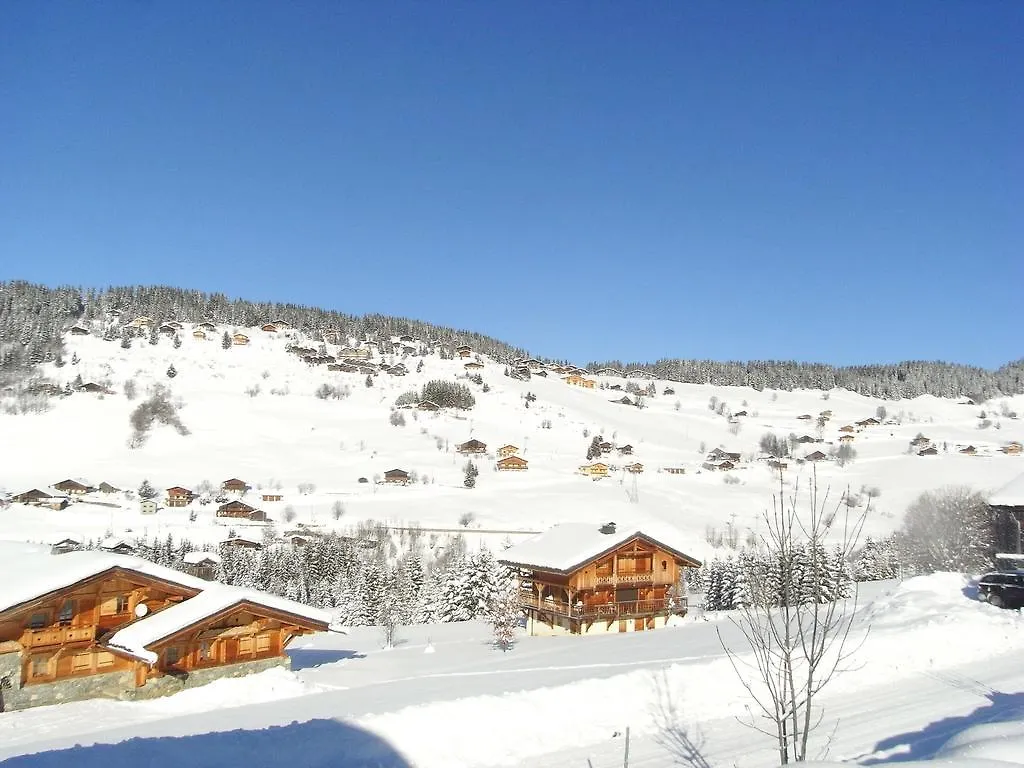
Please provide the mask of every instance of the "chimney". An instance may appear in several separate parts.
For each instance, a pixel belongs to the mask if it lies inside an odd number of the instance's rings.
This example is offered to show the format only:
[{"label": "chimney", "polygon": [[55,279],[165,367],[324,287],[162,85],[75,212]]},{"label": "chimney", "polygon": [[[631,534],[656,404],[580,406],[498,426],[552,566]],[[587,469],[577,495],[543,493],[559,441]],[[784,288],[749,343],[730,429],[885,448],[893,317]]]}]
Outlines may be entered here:
[{"label": "chimney", "polygon": [[614,534],[616,531],[616,524],[613,522],[608,522],[601,526],[599,530],[603,534]]}]

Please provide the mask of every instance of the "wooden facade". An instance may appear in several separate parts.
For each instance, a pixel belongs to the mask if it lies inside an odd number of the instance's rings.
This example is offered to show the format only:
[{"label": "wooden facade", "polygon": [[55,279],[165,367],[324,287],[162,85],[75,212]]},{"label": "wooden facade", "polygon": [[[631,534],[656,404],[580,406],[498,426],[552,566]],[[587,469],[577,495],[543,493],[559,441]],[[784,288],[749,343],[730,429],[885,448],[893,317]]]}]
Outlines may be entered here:
[{"label": "wooden facade", "polygon": [[102,645],[102,638],[133,620],[138,605],[145,605],[148,612],[155,612],[196,595],[198,590],[161,581],[136,572],[115,568],[103,573],[0,613],[0,646],[11,642],[22,649],[22,685],[54,681],[67,678],[134,668],[136,662],[125,655]]},{"label": "wooden facade", "polygon": [[509,456],[496,462],[497,469],[500,471],[526,471],[528,468],[528,461],[517,456]]},{"label": "wooden facade", "polygon": [[295,636],[328,629],[324,623],[244,598],[210,614],[196,617],[190,624],[146,645],[146,651],[156,655],[156,660],[139,658],[127,649],[106,643],[121,629],[148,616],[195,598],[200,590],[116,566],[87,579],[0,612],[0,652],[21,651],[21,681],[9,681],[17,688],[112,672],[129,672],[136,688],[165,675],[181,675],[195,670],[283,656],[286,647]]},{"label": "wooden facade", "polygon": [[587,634],[605,632],[641,631],[663,626],[671,615],[686,615],[687,605],[683,576],[684,568],[700,566],[698,561],[640,535],[566,572],[521,567],[522,583],[521,604],[527,614],[530,634]]}]

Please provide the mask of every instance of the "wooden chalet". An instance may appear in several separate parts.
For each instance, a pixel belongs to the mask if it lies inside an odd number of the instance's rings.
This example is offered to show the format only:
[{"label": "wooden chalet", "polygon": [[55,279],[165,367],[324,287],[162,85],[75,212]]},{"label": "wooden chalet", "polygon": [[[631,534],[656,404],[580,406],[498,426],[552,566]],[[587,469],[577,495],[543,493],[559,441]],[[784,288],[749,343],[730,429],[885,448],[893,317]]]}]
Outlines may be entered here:
[{"label": "wooden chalet", "polygon": [[206,332],[203,329],[195,328],[192,333],[193,338],[200,340],[206,340],[207,336]]},{"label": "wooden chalet", "polygon": [[184,571],[190,575],[203,579],[212,581],[216,579],[218,567],[223,559],[216,553],[200,551],[192,551],[187,553],[183,557]]},{"label": "wooden chalet", "polygon": [[838,442],[843,443],[851,443],[855,440],[855,436],[850,434],[843,434],[838,438]]},{"label": "wooden chalet", "polygon": [[280,330],[277,325],[273,323],[268,323],[261,326],[261,331],[268,333],[276,333]]},{"label": "wooden chalet", "polygon": [[457,446],[457,452],[464,455],[479,454],[485,453],[487,448],[486,444],[481,441],[474,438],[471,439]]},{"label": "wooden chalet", "polygon": [[595,478],[604,477],[608,476],[609,470],[608,465],[602,462],[598,462],[587,465],[579,466],[579,472],[584,475]]},{"label": "wooden chalet", "polygon": [[166,490],[167,495],[166,506],[171,507],[178,508],[187,506],[192,503],[195,496],[191,490],[183,487],[173,487]]},{"label": "wooden chalet", "polygon": [[394,484],[407,485],[410,481],[410,477],[409,473],[401,469],[396,468],[385,472],[383,482],[387,484]]},{"label": "wooden chalet", "polygon": [[98,549],[105,552],[117,554],[128,555],[134,554],[134,547],[122,539],[115,537],[108,537],[99,542]]},{"label": "wooden chalet", "polygon": [[632,474],[638,474],[643,473],[644,469],[644,464],[637,462],[625,466],[626,471]]},{"label": "wooden chalet", "polygon": [[839,431],[845,433],[852,433],[856,431],[852,425],[845,425],[839,428]]},{"label": "wooden chalet", "polygon": [[610,454],[614,447],[611,442],[605,441],[599,443],[599,449],[602,454]]},{"label": "wooden chalet", "polygon": [[528,461],[518,456],[513,455],[500,459],[495,463],[499,471],[526,471],[528,468]]},{"label": "wooden chalet", "polygon": [[976,447],[972,445],[969,445],[959,450],[959,454],[970,455],[977,455],[977,451]]},{"label": "wooden chalet", "polygon": [[796,439],[796,442],[800,444],[806,444],[813,443],[817,442],[815,438],[809,435],[804,434],[806,435],[802,435]]},{"label": "wooden chalet", "polygon": [[216,325],[210,322],[203,322],[198,325],[197,328],[208,332],[212,332],[216,330]]},{"label": "wooden chalet", "polygon": [[669,466],[663,468],[663,471],[668,474],[681,475],[685,474],[687,470],[683,467],[677,466]]},{"label": "wooden chalet", "polygon": [[241,518],[262,522],[267,520],[266,513],[247,504],[239,500],[233,500],[219,506],[216,512],[216,517]]},{"label": "wooden chalet", "polygon": [[95,490],[93,487],[75,480],[67,479],[54,484],[53,488],[65,494],[78,496],[87,494]]},{"label": "wooden chalet", "polygon": [[66,536],[56,540],[50,546],[50,555],[65,555],[69,552],[77,552],[85,546],[85,543],[80,536]]},{"label": "wooden chalet", "polygon": [[113,394],[109,388],[94,382],[87,382],[80,385],[76,388],[76,391],[85,393],[102,394]]},{"label": "wooden chalet", "polygon": [[873,417],[869,417],[869,418],[855,422],[857,426],[864,427],[871,426],[875,426],[880,424],[879,420]]},{"label": "wooden chalet", "polygon": [[466,345],[460,345],[455,348],[455,354],[460,358],[466,358],[471,356],[472,350],[470,346]]},{"label": "wooden chalet", "polygon": [[1001,452],[1007,455],[1021,455],[1022,451],[1022,444],[1018,442],[1014,441],[1006,444],[998,449]]},{"label": "wooden chalet", "polygon": [[82,326],[78,325],[73,325],[68,331],[70,335],[80,336],[87,335],[90,333],[88,329]]},{"label": "wooden chalet", "polygon": [[938,450],[933,446],[929,446],[922,449],[916,454],[919,456],[933,456],[938,454]]},{"label": "wooden chalet", "polygon": [[816,462],[825,460],[829,457],[821,451],[815,451],[806,455],[803,460],[807,461]]},{"label": "wooden chalet", "polygon": [[30,505],[41,506],[47,504],[53,497],[51,494],[36,488],[17,494],[11,497],[12,502]]},{"label": "wooden chalet", "polygon": [[240,333],[236,333],[231,336],[233,346],[234,345],[249,345],[249,338],[247,335]]},{"label": "wooden chalet", "polygon": [[519,449],[516,445],[508,444],[503,446],[498,449],[497,454],[500,458],[505,458],[510,457],[518,453]]},{"label": "wooden chalet", "polygon": [[931,440],[923,435],[919,435],[910,441],[910,445],[914,447],[918,447],[927,446],[931,444]]},{"label": "wooden chalet", "polygon": [[992,515],[996,552],[1011,553],[1019,555],[1024,552],[1024,474],[1018,476],[992,494],[989,499],[989,505]]},{"label": "wooden chalet", "polygon": [[120,493],[122,490],[105,481],[99,484],[97,488],[98,491],[105,494],[111,494]]},{"label": "wooden chalet", "polygon": [[35,546],[1,543],[0,552],[0,666],[5,672],[4,709],[11,710],[88,698],[149,698],[172,693],[222,677],[257,672],[272,666],[288,666],[286,647],[293,637],[329,629],[330,617],[325,612],[265,593],[208,582],[138,558],[95,551],[81,551],[53,556]]},{"label": "wooden chalet", "polygon": [[629,444],[618,446],[617,450],[620,455],[632,455],[633,451],[633,446]]},{"label": "wooden chalet", "polygon": [[472,361],[464,364],[464,370],[479,370],[485,367],[482,363]]},{"label": "wooden chalet", "polygon": [[583,524],[560,524],[503,552],[499,562],[516,569],[521,578],[520,604],[527,614],[529,632],[534,635],[583,634],[641,631],[664,627],[672,615],[686,615],[687,603],[683,579],[684,569],[702,565],[677,547],[639,530],[619,532],[613,523],[602,526]]},{"label": "wooden chalet", "polygon": [[232,478],[224,481],[221,485],[221,490],[225,492],[243,494],[247,492],[251,487],[244,481],[237,478]]},{"label": "wooden chalet", "polygon": [[283,499],[283,494],[276,492],[269,492],[261,494],[261,500],[264,502],[281,502]]},{"label": "wooden chalet", "polygon": [[596,381],[577,374],[573,374],[563,378],[563,381],[570,385],[593,389],[595,387]]},{"label": "wooden chalet", "polygon": [[440,411],[440,406],[432,401],[424,400],[417,403],[416,408],[422,411]]},{"label": "wooden chalet", "polygon": [[237,533],[220,543],[220,547],[229,549],[233,548],[259,550],[263,548],[263,543],[262,538],[258,538],[254,536],[243,533]]}]

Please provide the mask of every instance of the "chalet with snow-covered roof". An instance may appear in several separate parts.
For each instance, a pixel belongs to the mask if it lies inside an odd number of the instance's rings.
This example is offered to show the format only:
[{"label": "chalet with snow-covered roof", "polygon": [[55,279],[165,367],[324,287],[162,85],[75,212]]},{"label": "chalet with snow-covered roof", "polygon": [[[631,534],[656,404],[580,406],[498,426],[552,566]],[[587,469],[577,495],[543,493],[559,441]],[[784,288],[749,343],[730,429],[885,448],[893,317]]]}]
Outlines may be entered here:
[{"label": "chalet with snow-covered roof", "polygon": [[216,512],[216,517],[241,518],[260,522],[264,522],[267,518],[266,513],[247,504],[239,500],[233,500],[219,506]]},{"label": "chalet with snow-covered roof", "polygon": [[667,466],[663,468],[664,472],[668,474],[678,475],[682,475],[686,473],[685,467],[677,466]]},{"label": "chalet with snow-covered roof", "polygon": [[827,460],[828,456],[821,451],[814,451],[814,452],[807,454],[804,458],[805,461],[817,462]]},{"label": "chalet with snow-covered roof", "polygon": [[199,329],[209,332],[216,331],[216,325],[211,322],[203,322],[195,326]]},{"label": "chalet with snow-covered roof", "polygon": [[528,461],[518,456],[513,455],[500,459],[496,462],[496,466],[499,471],[524,471],[528,470]]},{"label": "chalet with snow-covered roof", "polygon": [[116,554],[129,555],[134,554],[134,548],[129,543],[118,537],[105,537],[98,545],[99,550],[110,553]]},{"label": "chalet with snow-covered roof", "polygon": [[464,364],[464,370],[479,370],[485,367],[482,363],[472,361]]},{"label": "chalet with snow-covered roof", "polygon": [[479,454],[485,453],[487,449],[487,445],[478,439],[473,438],[457,446],[457,452],[464,455]]},{"label": "chalet with snow-covered roof", "polygon": [[1022,445],[1020,442],[1012,441],[1001,447],[997,450],[1007,455],[1021,455],[1022,451]]},{"label": "chalet with snow-covered roof", "polygon": [[54,484],[54,489],[66,494],[74,496],[79,496],[87,494],[95,490],[92,486],[72,479],[67,479]]},{"label": "chalet with snow-covered roof", "polygon": [[283,495],[279,492],[266,492],[261,495],[261,500],[264,502],[281,502],[283,499]]},{"label": "chalet with snow-covered roof", "polygon": [[76,388],[76,392],[99,394],[114,394],[109,388],[94,382],[85,382]]},{"label": "chalet with snow-covered roof", "polygon": [[880,424],[879,420],[873,417],[869,417],[869,418],[862,420],[856,422],[856,425],[861,427],[876,426]]},{"label": "chalet with snow-covered roof", "polygon": [[51,494],[36,488],[11,496],[11,500],[16,503],[38,506],[42,506],[54,498]]},{"label": "chalet with snow-covered roof", "polygon": [[440,411],[440,406],[436,403],[429,400],[424,400],[417,403],[416,408],[422,411]]},{"label": "chalet with snow-covered roof", "polygon": [[137,699],[169,694],[226,676],[237,676],[290,664],[284,650],[294,637],[330,629],[328,613],[265,593],[210,582],[134,557],[89,550],[51,556],[38,546],[4,543],[0,543],[0,670],[7,681],[3,694],[4,709],[12,710],[89,698]]},{"label": "chalet with snow-covered roof", "polygon": [[920,447],[927,446],[931,444],[931,440],[923,435],[918,435],[910,441],[910,445],[914,447]]},{"label": "chalet with snow-covered roof", "polygon": [[813,418],[811,414],[802,414],[797,417],[798,420],[810,420]]},{"label": "chalet with snow-covered roof", "polygon": [[243,346],[249,344],[249,338],[247,335],[240,333],[234,333],[231,338],[233,345]]},{"label": "chalet with snow-covered roof", "polygon": [[245,494],[251,487],[243,480],[236,478],[230,478],[230,479],[223,481],[221,485],[221,490],[227,493]]},{"label": "chalet with snow-covered roof", "polygon": [[644,469],[644,464],[637,462],[636,463],[628,464],[624,467],[626,471],[632,474],[639,474],[643,473]]},{"label": "chalet with snow-covered roof", "polygon": [[166,489],[167,496],[166,499],[166,506],[176,508],[185,507],[192,503],[195,496],[191,490],[180,486],[177,486]]},{"label": "chalet with snow-covered roof", "polygon": [[617,448],[619,455],[632,455],[633,451],[633,446],[630,444],[626,444],[618,447]]},{"label": "chalet with snow-covered roof", "polygon": [[518,453],[519,449],[516,445],[508,444],[503,446],[498,449],[497,454],[500,458],[506,458],[514,455]]},{"label": "chalet with snow-covered roof", "polygon": [[384,472],[384,483],[389,484],[394,484],[407,485],[410,481],[410,476],[408,472],[397,468]]},{"label": "chalet with snow-covered roof", "polygon": [[686,568],[700,567],[701,563],[683,552],[676,533],[666,531],[657,536],[650,532],[634,529],[619,530],[614,523],[598,525],[573,523],[558,525],[503,552],[499,561],[519,572],[522,587],[520,602],[528,617],[528,630],[535,635],[586,634],[641,631],[664,627],[672,615],[685,615],[687,606],[683,575]]},{"label": "chalet with snow-covered roof", "polygon": [[626,373],[626,378],[641,379],[652,380],[656,378],[654,374],[648,371],[639,369],[633,369]]},{"label": "chalet with snow-covered roof", "polygon": [[470,346],[466,345],[460,345],[455,348],[455,354],[460,358],[466,358],[471,356],[472,350]]},{"label": "chalet with snow-covered roof", "polygon": [[845,433],[852,433],[856,431],[855,427],[851,425],[845,425],[840,427],[838,431]]},{"label": "chalet with snow-covered roof", "polygon": [[262,537],[258,537],[247,533],[236,533],[220,543],[220,547],[229,549],[234,548],[258,550],[263,548],[263,542]]},{"label": "chalet with snow-covered roof", "polygon": [[89,330],[81,325],[73,325],[68,331],[69,335],[80,336],[89,335]]},{"label": "chalet with snow-covered roof", "polygon": [[207,340],[207,334],[203,329],[195,328],[192,333],[193,338],[199,340]]},{"label": "chalet with snow-covered roof", "polygon": [[856,436],[849,434],[843,434],[838,438],[838,442],[845,444],[854,442]]},{"label": "chalet with snow-covered roof", "polygon": [[102,493],[110,495],[111,494],[119,493],[122,491],[120,489],[105,481],[103,481],[98,485],[97,490]]},{"label": "chalet with snow-covered roof", "polygon": [[601,461],[587,465],[579,466],[579,472],[585,476],[595,478],[606,477],[609,472],[609,466]]},{"label": "chalet with snow-covered roof", "polygon": [[596,371],[596,374],[599,375],[613,377],[624,377],[623,372],[613,368],[603,368]]},{"label": "chalet with snow-covered roof", "polygon": [[938,450],[933,446],[928,446],[918,451],[917,454],[919,456],[933,456],[938,454]]},{"label": "chalet with snow-covered roof", "polygon": [[55,555],[64,554],[77,551],[82,550],[84,546],[84,541],[81,536],[73,535],[65,535],[58,538],[53,541],[50,546],[50,553]]},{"label": "chalet with snow-covered roof", "polygon": [[976,447],[972,445],[969,445],[960,449],[958,453],[965,455],[977,455],[977,451]]},{"label": "chalet with snow-covered roof", "polygon": [[218,567],[223,559],[216,553],[200,551],[192,551],[187,553],[183,556],[184,570],[188,574],[198,578],[211,581],[216,579]]}]

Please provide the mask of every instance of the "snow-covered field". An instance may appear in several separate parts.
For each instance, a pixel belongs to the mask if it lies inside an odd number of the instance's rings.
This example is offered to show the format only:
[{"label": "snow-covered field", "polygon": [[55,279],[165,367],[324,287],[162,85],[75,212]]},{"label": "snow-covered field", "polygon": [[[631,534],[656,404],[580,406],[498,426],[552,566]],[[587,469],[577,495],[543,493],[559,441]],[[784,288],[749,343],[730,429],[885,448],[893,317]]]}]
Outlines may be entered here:
[{"label": "snow-covered field", "polygon": [[[1024,436],[1022,421],[999,416],[1001,409],[1024,412],[1023,396],[977,406],[929,397],[890,403],[839,391],[778,392],[660,382],[644,410],[611,403],[622,391],[571,387],[554,375],[525,382],[506,377],[501,364],[483,359],[487,390],[470,383],[478,404],[470,412],[404,412],[405,427],[388,423],[394,398],[432,379],[465,375],[461,361],[411,357],[404,378],[380,374],[368,388],[364,376],[311,368],[283,350],[289,340],[250,328],[251,345],[223,350],[218,341],[198,341],[185,329],[181,348],[136,340],[131,351],[90,336],[68,338],[68,365],[47,372],[58,381],[106,382],[114,394],[75,393],[40,416],[0,416],[0,487],[13,494],[72,478],[134,490],[145,477],[159,489],[241,478],[254,487],[244,499],[280,522],[290,507],[296,524],[343,529],[365,520],[466,532],[469,545],[493,547],[559,522],[674,525],[698,559],[726,554],[706,542],[706,531],[735,523],[744,539],[778,490],[779,475],[754,458],[763,433],[817,435],[814,423],[797,417],[832,410],[820,443],[797,446],[796,456],[837,446],[841,426],[874,416],[881,405],[893,422],[855,432],[856,460],[842,468],[831,461],[816,464],[818,481],[836,503],[844,491],[878,487],[864,533],[883,536],[898,527],[906,505],[921,491],[956,483],[991,492],[1024,472],[1024,457],[1003,455],[996,448]],[[489,628],[477,623],[403,628],[396,648],[384,651],[373,628],[356,628],[350,635],[306,638],[291,648],[294,670],[223,681],[162,700],[138,703],[95,701],[0,715],[0,758],[6,766],[216,765],[305,766],[621,766],[625,729],[630,728],[630,766],[772,766],[772,741],[742,725],[750,702],[723,654],[718,633],[732,644],[739,638],[727,615],[651,632],[579,638],[523,638],[509,654],[492,649]],[[958,732],[945,754],[961,759],[1024,755],[1024,626],[1017,612],[1001,612],[973,600],[964,577],[940,574],[903,583],[866,585],[857,625],[870,630],[853,667],[826,691],[826,724],[816,733],[815,755],[866,764],[931,758]],[[210,543],[225,539],[229,524],[214,517],[215,503],[141,515],[137,500],[96,494],[59,511],[13,504],[0,512],[0,539],[50,541],[69,533],[85,538],[171,534]],[[144,448],[128,448],[129,414],[154,382],[170,386],[190,435],[157,426]],[[578,474],[592,436],[633,447],[633,455],[603,458],[617,467],[641,461],[645,472],[631,476],[618,469],[598,482]],[[475,488],[463,488],[463,464],[454,447],[472,436],[489,444]],[[729,473],[701,471],[704,454],[716,446],[743,455],[739,468]],[[495,450],[510,442],[530,464],[527,472],[493,472]],[[393,467],[415,472],[422,481],[400,488],[373,482]],[[811,481],[811,467],[791,461],[784,475],[787,492]],[[907,446],[919,432],[933,440],[938,456],[916,456]],[[345,400],[319,400],[313,393],[324,382],[350,388]],[[729,419],[708,408],[711,397],[749,415]],[[122,392],[125,380],[137,380],[140,398],[130,402]],[[261,502],[263,491],[281,492],[282,501]],[[978,449],[975,457],[957,452],[969,444]],[[626,385],[625,379],[597,378],[601,383]],[[983,407],[992,425],[979,429]]]},{"label": "snow-covered field", "polygon": [[[309,637],[291,650],[294,672],[275,670],[245,679],[225,680],[161,700],[137,703],[94,701],[9,713],[0,717],[0,758],[5,766],[222,765],[250,763],[262,766],[413,766],[417,768],[487,766],[621,766],[625,729],[630,728],[630,766],[771,766],[776,759],[771,740],[740,724],[749,717],[746,697],[721,648],[718,631],[727,643],[738,644],[738,634],[726,615],[711,621],[690,619],[673,628],[649,633],[578,638],[524,638],[507,654],[490,648],[488,628],[476,623],[408,628],[394,649],[381,651],[377,634],[366,628],[347,636]],[[964,758],[999,758],[1024,765],[1024,621],[1019,613],[994,609],[970,598],[969,580],[955,574],[938,574],[905,582],[865,584],[855,632],[864,644],[822,697],[826,718],[812,739],[812,756],[867,764],[928,759],[940,754],[955,756],[963,768],[974,765]]]}]

